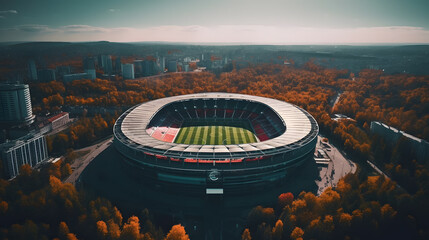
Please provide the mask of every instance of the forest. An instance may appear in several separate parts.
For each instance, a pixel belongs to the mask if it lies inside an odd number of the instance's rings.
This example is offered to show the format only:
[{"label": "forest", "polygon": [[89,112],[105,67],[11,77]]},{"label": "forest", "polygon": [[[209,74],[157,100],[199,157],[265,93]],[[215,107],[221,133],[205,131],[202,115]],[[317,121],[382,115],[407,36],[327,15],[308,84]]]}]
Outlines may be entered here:
[{"label": "forest", "polygon": [[153,218],[147,209],[125,218],[120,211],[108,200],[94,196],[86,192],[77,190],[72,184],[61,182],[72,173],[69,163],[76,157],[74,151],[68,151],[64,160],[49,164],[38,171],[27,165],[23,165],[19,176],[12,181],[0,180],[0,239],[59,239],[63,240],[86,239],[142,239],[146,240],[159,239],[186,239],[187,235],[183,226],[174,224],[170,231],[165,235],[163,230],[152,223]]},{"label": "forest", "polygon": [[[280,195],[277,206],[258,206],[249,213],[247,228],[243,230],[242,239],[425,239],[429,238],[429,223],[426,218],[429,213],[429,160],[418,162],[403,141],[391,146],[375,135],[371,134],[369,127],[371,121],[379,121],[429,141],[429,76],[415,76],[407,74],[387,74],[379,70],[365,69],[356,74],[346,70],[326,69],[311,61],[300,67],[271,64],[253,65],[243,69],[223,73],[218,76],[208,72],[171,74],[149,79],[123,80],[119,78],[111,80],[78,80],[68,83],[57,82],[43,83],[34,83],[30,85],[34,113],[57,112],[64,106],[105,107],[130,107],[136,104],[163,97],[202,92],[233,92],[274,98],[295,104],[305,109],[315,117],[320,127],[321,133],[361,166],[358,174],[345,176],[334,189],[328,189],[319,196],[304,192],[295,197],[290,192]],[[106,200],[91,197],[58,180],[70,172],[66,167],[50,166],[48,170],[38,172],[25,169],[19,177],[11,182],[2,181],[0,187],[1,235],[11,239],[29,239],[20,235],[32,231],[40,238],[129,239],[164,239],[164,232],[151,223],[150,214],[146,211],[123,220],[119,210]],[[50,153],[63,154],[70,148],[84,147],[103,137],[110,135],[115,119],[122,113],[88,115],[84,112],[70,128],[47,139]],[[365,168],[367,158],[388,174],[391,180],[377,176]],[[178,231],[166,235],[167,239],[179,239],[187,234],[182,226],[174,225],[170,231]],[[330,116],[335,113],[344,114],[355,120],[333,121]],[[338,102],[333,107],[337,94],[341,94]]]},{"label": "forest", "polygon": [[247,221],[247,228],[243,231],[242,239],[271,239],[275,240],[282,239],[426,239],[428,223],[426,217],[428,205],[426,196],[418,194],[413,196],[398,188],[394,182],[379,176],[370,176],[366,177],[360,174],[353,175],[349,174],[339,181],[338,186],[334,189],[328,188],[319,197],[310,192],[302,192],[295,198],[290,192],[279,195],[277,205],[273,207],[256,206],[249,214]]}]

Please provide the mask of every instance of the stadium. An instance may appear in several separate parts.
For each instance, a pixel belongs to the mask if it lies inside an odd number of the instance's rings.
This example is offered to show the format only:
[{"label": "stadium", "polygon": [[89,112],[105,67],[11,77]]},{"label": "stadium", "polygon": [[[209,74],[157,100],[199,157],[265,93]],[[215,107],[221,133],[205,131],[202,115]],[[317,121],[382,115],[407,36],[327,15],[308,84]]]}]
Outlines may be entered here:
[{"label": "stadium", "polygon": [[114,126],[114,145],[120,154],[130,174],[137,177],[143,182],[163,189],[190,194],[238,194],[252,190],[263,189],[270,185],[280,183],[293,171],[313,157],[319,129],[316,120],[303,109],[289,103],[273,99],[249,95],[226,93],[201,93],[163,98],[143,103],[130,108],[119,117]]}]

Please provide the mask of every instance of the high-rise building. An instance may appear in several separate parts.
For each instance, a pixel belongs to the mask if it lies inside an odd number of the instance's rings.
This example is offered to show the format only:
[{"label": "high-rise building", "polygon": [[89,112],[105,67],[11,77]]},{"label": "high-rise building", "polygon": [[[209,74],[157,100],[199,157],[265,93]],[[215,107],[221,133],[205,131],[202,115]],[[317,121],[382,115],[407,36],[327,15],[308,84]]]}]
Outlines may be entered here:
[{"label": "high-rise building", "polygon": [[85,58],[84,58],[83,62],[83,66],[84,70],[89,69],[95,69],[95,59],[92,57],[87,57]]},{"label": "high-rise building", "polygon": [[218,60],[213,60],[211,63],[211,68],[214,69],[218,69],[223,67],[222,60],[220,59]]},{"label": "high-rise building", "polygon": [[185,72],[189,72],[189,64],[184,64],[183,67],[184,67],[183,70]]},{"label": "high-rise building", "polygon": [[96,70],[94,69],[85,69],[85,73],[88,74],[88,79],[95,80],[96,78]]},{"label": "high-rise building", "polygon": [[160,66],[161,72],[164,72],[166,67],[165,61],[165,57],[162,57],[160,62]]},{"label": "high-rise building", "polygon": [[38,81],[43,82],[48,82],[55,81],[56,79],[55,70],[51,69],[42,69],[38,71]]},{"label": "high-rise building", "polygon": [[172,60],[168,62],[168,67],[167,65],[168,72],[177,72],[177,61]]},{"label": "high-rise building", "polygon": [[70,74],[71,73],[71,69],[70,66],[57,66],[56,68],[57,76],[61,77],[62,79],[63,75],[67,74]]},{"label": "high-rise building", "polygon": [[156,71],[156,66],[155,61],[149,60],[144,60],[143,63],[143,76],[148,76],[155,75]]},{"label": "high-rise building", "polygon": [[13,141],[4,143],[0,145],[0,149],[3,162],[3,166],[5,171],[5,174],[10,178],[16,177],[19,173],[20,167],[25,164],[27,164],[33,167],[42,162],[48,159],[48,151],[45,137],[40,134],[30,134]]},{"label": "high-rise building", "polygon": [[103,69],[104,73],[110,74],[112,71],[112,63],[111,56],[109,55],[101,55],[101,66]]},{"label": "high-rise building", "polygon": [[89,79],[93,80],[96,79],[95,61],[95,59],[91,57],[88,57],[83,60],[83,64],[84,72],[88,74],[89,75]]},{"label": "high-rise building", "polygon": [[8,125],[31,124],[34,120],[35,117],[32,113],[32,108],[30,95],[29,86],[25,84],[0,84],[0,123]]},{"label": "high-rise building", "polygon": [[423,139],[418,138],[403,131],[397,129],[391,126],[389,126],[381,122],[372,121],[370,125],[370,129],[372,133],[376,134],[382,137],[390,147],[395,145],[401,138],[402,144],[411,150],[412,154],[415,154],[415,156],[409,156],[410,158],[414,157],[418,161],[423,162],[429,159],[429,143]]},{"label": "high-rise building", "polygon": [[37,74],[37,70],[36,65],[34,60],[29,60],[28,63],[28,76],[31,81],[36,81],[38,78]]},{"label": "high-rise building", "polygon": [[122,73],[123,79],[133,79],[135,78],[134,73],[134,65],[132,64],[122,64]]},{"label": "high-rise building", "polygon": [[137,77],[141,77],[143,74],[143,60],[134,60],[134,68],[135,76]]},{"label": "high-rise building", "polygon": [[117,56],[119,57],[116,57],[115,62],[115,71],[116,73],[120,73],[122,70],[122,66],[121,57]]}]

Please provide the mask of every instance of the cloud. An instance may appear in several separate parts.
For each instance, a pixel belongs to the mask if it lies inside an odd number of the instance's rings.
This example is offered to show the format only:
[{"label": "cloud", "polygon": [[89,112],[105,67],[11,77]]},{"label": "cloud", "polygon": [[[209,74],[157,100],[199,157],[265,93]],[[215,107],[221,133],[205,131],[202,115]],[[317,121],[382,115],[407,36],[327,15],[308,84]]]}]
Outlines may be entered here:
[{"label": "cloud", "polygon": [[265,44],[344,44],[419,43],[429,43],[429,31],[423,28],[410,26],[390,26],[384,27],[350,28],[335,29],[331,28],[312,28],[257,25],[222,25],[212,26],[190,25],[185,26],[173,25],[167,25],[144,28],[132,28],[128,27],[118,28],[112,28],[98,27],[87,25],[70,25],[53,28],[45,25],[23,25],[8,29],[0,29],[0,41],[98,41],[103,40],[121,42],[152,41],[188,42],[193,43],[242,43]]},{"label": "cloud", "polygon": [[112,30],[108,28],[95,27],[87,25],[67,25],[56,29],[59,31],[61,31],[71,33],[87,33],[91,32],[96,33],[102,33],[109,32]]},{"label": "cloud", "polygon": [[16,14],[19,12],[16,10],[0,10],[0,19],[4,19],[7,17],[4,15],[11,14]]},{"label": "cloud", "polygon": [[16,10],[2,10],[4,11],[0,11],[0,14],[16,14],[19,12]]},{"label": "cloud", "polygon": [[10,30],[15,31],[19,31],[32,33],[41,32],[51,32],[55,30],[50,28],[46,25],[30,24],[26,24],[28,25],[21,25],[11,28],[10,29]]},{"label": "cloud", "polygon": [[120,10],[118,9],[114,9],[112,8],[107,10],[112,13]]}]

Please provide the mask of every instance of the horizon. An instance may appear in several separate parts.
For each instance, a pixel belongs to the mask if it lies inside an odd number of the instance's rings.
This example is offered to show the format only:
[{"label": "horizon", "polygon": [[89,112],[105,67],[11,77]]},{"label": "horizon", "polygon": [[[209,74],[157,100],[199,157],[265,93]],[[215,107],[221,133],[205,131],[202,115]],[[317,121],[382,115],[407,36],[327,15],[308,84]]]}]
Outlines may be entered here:
[{"label": "horizon", "polygon": [[131,44],[137,44],[160,45],[183,45],[206,46],[322,46],[337,47],[341,46],[360,47],[380,47],[387,46],[385,47],[404,46],[429,46],[429,43],[410,42],[392,43],[286,43],[288,44],[280,43],[265,43],[243,42],[186,42],[164,41],[135,41],[125,42],[102,40],[96,41],[0,41],[0,44],[7,45],[11,45],[31,43],[68,43],[73,44],[96,43],[108,43]]},{"label": "horizon", "polygon": [[298,1],[294,0],[282,1],[278,0],[258,1],[230,1],[222,0],[204,3],[194,0],[188,0],[178,3],[168,0],[162,0],[154,2],[133,0],[119,2],[107,0],[101,5],[94,1],[85,1],[81,0],[60,3],[50,0],[43,0],[36,2],[27,2],[23,0],[4,3],[0,11],[0,42],[10,42],[23,41],[27,42],[42,41],[87,42],[99,41],[122,42],[168,42],[217,44],[221,43],[232,44],[249,43],[257,45],[303,45],[314,44],[321,45],[344,44],[358,45],[379,44],[429,44],[429,23],[427,13],[429,9],[429,1],[413,0],[411,4],[398,0],[385,0],[375,1],[363,0],[358,2],[334,0],[320,1],[314,0]]}]

